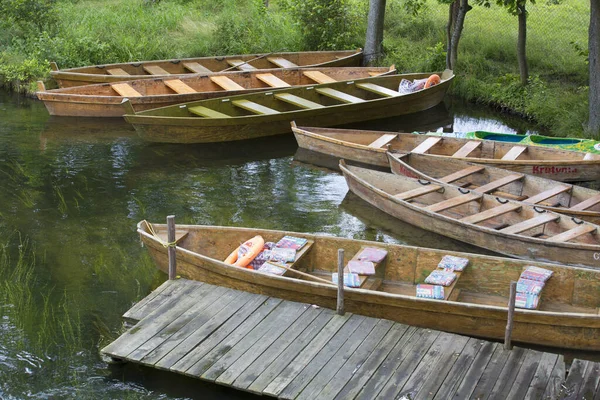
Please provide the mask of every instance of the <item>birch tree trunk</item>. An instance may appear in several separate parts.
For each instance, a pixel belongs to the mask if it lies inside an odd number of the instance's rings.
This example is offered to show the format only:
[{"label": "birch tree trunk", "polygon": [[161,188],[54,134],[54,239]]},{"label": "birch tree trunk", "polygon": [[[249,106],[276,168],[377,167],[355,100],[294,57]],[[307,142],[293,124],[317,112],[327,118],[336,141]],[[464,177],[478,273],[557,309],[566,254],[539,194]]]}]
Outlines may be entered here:
[{"label": "birch tree trunk", "polygon": [[588,129],[591,136],[596,139],[600,139],[600,50],[600,0],[591,0],[589,35],[589,42],[588,46],[589,52],[589,112]]},{"label": "birch tree trunk", "polygon": [[386,0],[370,0],[370,3],[368,17],[368,24],[364,49],[364,54],[362,63],[364,67],[373,63],[382,56],[382,52],[383,30]]}]

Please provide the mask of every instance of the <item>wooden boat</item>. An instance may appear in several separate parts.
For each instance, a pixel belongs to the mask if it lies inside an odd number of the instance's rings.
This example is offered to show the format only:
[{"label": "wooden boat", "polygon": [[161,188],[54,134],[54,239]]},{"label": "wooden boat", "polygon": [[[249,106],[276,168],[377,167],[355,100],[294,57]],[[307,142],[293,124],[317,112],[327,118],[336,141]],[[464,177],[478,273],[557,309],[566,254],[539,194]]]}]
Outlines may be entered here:
[{"label": "wooden boat", "polygon": [[519,258],[595,268],[600,268],[600,226],[523,203],[504,199],[455,186],[415,179],[399,175],[346,165],[342,159],[340,167],[351,191],[372,205],[401,220],[424,229],[502,254]]},{"label": "wooden boat", "polygon": [[569,137],[552,137],[540,135],[525,135],[479,131],[465,133],[465,138],[491,140],[505,142],[517,143],[558,148],[568,150],[582,151],[591,153],[600,154],[600,142],[595,140]]},{"label": "wooden boat", "polygon": [[390,166],[385,152],[429,154],[433,157],[445,157],[479,163],[527,174],[566,182],[600,180],[600,155],[589,153],[491,141],[473,140],[432,135],[421,135],[405,133],[376,131],[305,127],[299,127],[292,123],[292,130],[300,147],[341,158],[381,167]]},{"label": "wooden boat", "polygon": [[[387,256],[377,266],[375,275],[363,277],[361,288],[344,288],[345,311],[397,321],[403,323],[485,338],[502,339],[505,332],[510,281],[516,281],[526,266],[533,265],[554,271],[542,292],[541,301],[537,310],[515,309],[512,341],[517,342],[593,351],[600,351],[600,316],[597,311],[600,304],[600,271],[552,264],[534,263],[519,260],[391,244],[300,233],[246,228],[182,225],[177,227],[176,242],[177,274],[186,278],[295,301],[308,302],[322,307],[335,308],[337,287],[331,284],[331,273],[337,270],[338,249],[343,249],[346,260],[353,259],[364,246],[387,250]],[[267,241],[278,242],[285,234],[307,239],[307,244],[300,248],[293,263],[286,264],[287,272],[282,276],[268,274],[245,268],[236,267],[222,262],[237,245],[259,234]],[[453,255],[468,258],[469,264],[452,286],[446,287],[444,301],[416,297],[416,284],[422,283],[431,271],[435,269],[444,255]],[[144,244],[160,269],[166,272],[168,268],[167,248],[163,245],[166,239],[166,225],[143,222],[138,223],[138,231]]]},{"label": "wooden boat", "polygon": [[142,139],[155,142],[194,143],[221,142],[250,139],[290,132],[290,121],[294,119],[323,126],[362,121],[417,112],[431,108],[441,102],[454,76],[450,70],[441,74],[441,83],[406,95],[398,92],[399,83],[404,79],[411,80],[428,78],[432,74],[408,74],[373,77],[348,81],[333,81],[327,77],[322,77],[322,84],[215,99],[206,100],[139,112],[130,112],[123,117],[133,125]]},{"label": "wooden boat", "polygon": [[390,168],[393,173],[440,183],[450,184],[481,193],[485,193],[500,197],[535,205],[541,208],[582,219],[595,224],[600,224],[600,191],[580,186],[561,183],[552,180],[514,172],[502,169],[450,158],[432,157],[426,154],[411,153],[405,154],[387,152]]},{"label": "wooden boat", "polygon": [[193,75],[177,78],[173,77],[106,83],[47,90],[42,82],[38,82],[37,98],[43,101],[50,115],[92,117],[121,117],[127,112],[122,102],[125,98],[129,99],[135,111],[140,111],[187,102],[266,90],[293,86],[314,85],[316,81],[311,76],[316,78],[325,75],[336,81],[357,79],[397,72],[394,67],[339,67],[333,68],[279,69],[229,72],[221,74],[205,75]]},{"label": "wooden boat", "polygon": [[258,69],[309,67],[327,67],[359,66],[362,59],[362,49],[343,51],[282,52],[240,55],[145,61],[80,67],[65,69],[59,69],[56,63],[51,63],[52,70],[51,75],[61,87],[79,86],[89,84],[114,82],[162,77],[168,77],[172,75],[206,74],[219,73],[231,70],[240,70],[244,71]]}]

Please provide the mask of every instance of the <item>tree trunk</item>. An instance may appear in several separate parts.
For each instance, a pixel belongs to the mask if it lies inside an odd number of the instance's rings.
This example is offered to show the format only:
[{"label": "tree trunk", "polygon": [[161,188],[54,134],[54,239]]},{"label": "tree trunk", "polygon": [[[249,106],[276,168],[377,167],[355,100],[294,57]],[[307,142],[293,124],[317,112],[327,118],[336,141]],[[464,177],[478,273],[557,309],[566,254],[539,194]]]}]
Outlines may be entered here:
[{"label": "tree trunk", "polygon": [[590,136],[596,139],[600,139],[600,50],[600,0],[591,0],[589,35],[589,114],[588,129]]},{"label": "tree trunk", "polygon": [[468,4],[468,0],[460,0],[460,4],[458,8],[458,12],[456,17],[454,29],[452,33],[451,53],[450,60],[450,69],[455,69],[458,55],[458,46],[464,25],[466,14],[472,7]]},{"label": "tree trunk", "polygon": [[368,24],[364,49],[363,66],[371,65],[373,63],[382,56],[382,52],[383,30],[386,0],[370,0],[370,3],[368,17]]},{"label": "tree trunk", "polygon": [[448,22],[446,28],[446,45],[447,43],[446,50],[446,68],[452,69],[451,65],[452,45],[452,35],[454,28],[458,12],[458,4],[459,6],[458,0],[454,0],[453,2],[449,4],[449,9]]},{"label": "tree trunk", "polygon": [[521,85],[527,85],[528,81],[528,69],[526,53],[526,45],[527,23],[526,25],[527,14],[524,2],[517,6],[518,14],[518,33],[517,54],[519,66]]}]

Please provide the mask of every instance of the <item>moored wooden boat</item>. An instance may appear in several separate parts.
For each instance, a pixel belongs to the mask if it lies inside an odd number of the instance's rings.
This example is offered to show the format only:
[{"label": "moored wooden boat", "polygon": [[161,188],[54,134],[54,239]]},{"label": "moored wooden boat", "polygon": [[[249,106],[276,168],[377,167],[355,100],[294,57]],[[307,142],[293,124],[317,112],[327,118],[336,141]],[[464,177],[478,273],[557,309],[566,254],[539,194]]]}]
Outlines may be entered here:
[{"label": "moored wooden boat", "polygon": [[[600,271],[550,264],[534,263],[511,259],[325,236],[281,231],[230,227],[179,225],[177,229],[177,274],[186,278],[291,300],[311,303],[324,307],[335,308],[337,288],[331,284],[331,273],[337,270],[338,249],[344,249],[346,260],[353,258],[364,246],[387,250],[387,255],[377,267],[375,275],[366,278],[360,288],[345,288],[344,303],[347,311],[374,317],[385,318],[403,323],[485,338],[502,339],[506,325],[508,299],[510,282],[517,280],[526,266],[533,265],[554,271],[543,290],[539,307],[535,310],[517,309],[514,316],[513,342],[517,342],[593,351],[600,351],[600,316],[597,311],[600,304]],[[255,235],[260,235],[267,241],[278,242],[285,234],[307,239],[307,243],[297,252],[296,261],[286,265],[291,269],[282,276],[267,274],[226,264],[222,262],[234,248]],[[444,301],[416,297],[416,288],[437,265],[445,254],[469,258],[469,263],[458,279],[447,291]],[[167,248],[163,245],[166,235],[166,225],[143,222],[138,223],[138,233],[159,268],[166,272],[168,268]]]},{"label": "moored wooden boat", "polygon": [[191,76],[148,79],[97,84],[46,90],[42,82],[38,82],[37,98],[43,101],[50,115],[88,117],[121,117],[127,111],[122,102],[127,97],[135,111],[140,111],[200,100],[276,89],[285,87],[311,85],[317,84],[319,78],[328,77],[336,81],[358,79],[373,76],[392,74],[396,72],[393,66],[389,68],[383,67],[346,67],[277,69],[227,72],[222,74],[202,75],[195,74]]},{"label": "moored wooden boat", "polygon": [[449,157],[506,169],[522,173],[567,182],[600,180],[600,155],[590,153],[491,141],[463,139],[433,135],[421,135],[406,133],[295,126],[291,125],[299,147],[345,159],[382,167],[390,166],[385,151],[401,153],[425,153],[435,157]]},{"label": "moored wooden boat", "polygon": [[218,73],[230,70],[244,70],[327,66],[331,67],[352,66],[359,66],[362,59],[362,49],[356,50],[332,51],[290,52],[277,52],[257,54],[205,57],[165,60],[157,60],[89,66],[65,69],[59,69],[55,63],[51,63],[52,68],[51,75],[57,82],[60,87],[66,87],[100,83],[125,81],[137,79],[145,79],[175,75],[204,74]]},{"label": "moored wooden boat", "polygon": [[196,143],[219,142],[250,139],[290,132],[290,121],[296,120],[323,126],[362,121],[417,112],[431,108],[441,102],[454,76],[451,71],[447,70],[441,73],[441,82],[428,88],[405,94],[398,92],[399,83],[404,79],[411,80],[429,78],[432,74],[424,73],[381,76],[338,82],[327,79],[328,83],[215,99],[211,99],[144,111],[138,113],[130,112],[123,117],[133,125],[141,138],[152,142]]},{"label": "moored wooden boat", "polygon": [[475,131],[473,132],[467,132],[464,137],[468,138],[481,139],[524,144],[558,148],[565,150],[570,150],[581,151],[600,154],[600,142],[592,139],[577,138],[569,137],[552,137],[534,134],[532,135],[527,135],[500,133],[481,131]]},{"label": "moored wooden boat", "polygon": [[450,184],[474,191],[535,205],[541,208],[582,219],[595,224],[600,223],[600,191],[580,186],[557,182],[549,179],[522,174],[499,168],[468,162],[461,159],[456,159],[440,157],[431,157],[426,154],[410,153],[404,154],[387,152],[391,172],[414,178],[419,178],[434,182]]},{"label": "moored wooden boat", "polygon": [[519,258],[595,268],[600,269],[600,226],[523,203],[475,192],[455,186],[421,180],[379,171],[346,165],[342,159],[340,166],[350,190],[370,204],[399,219],[424,229],[502,254]]}]

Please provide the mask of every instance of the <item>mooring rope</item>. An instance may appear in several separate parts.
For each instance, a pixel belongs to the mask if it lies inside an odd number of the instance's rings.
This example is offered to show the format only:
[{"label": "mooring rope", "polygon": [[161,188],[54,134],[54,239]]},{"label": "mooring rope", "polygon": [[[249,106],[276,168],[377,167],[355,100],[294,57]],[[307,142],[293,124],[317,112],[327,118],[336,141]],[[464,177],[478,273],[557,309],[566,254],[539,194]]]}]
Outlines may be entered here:
[{"label": "mooring rope", "polygon": [[172,242],[166,242],[162,241],[162,240],[155,231],[152,225],[146,220],[144,220],[150,232],[159,242],[165,248],[172,247],[176,247],[177,243],[177,241],[176,240]]}]

